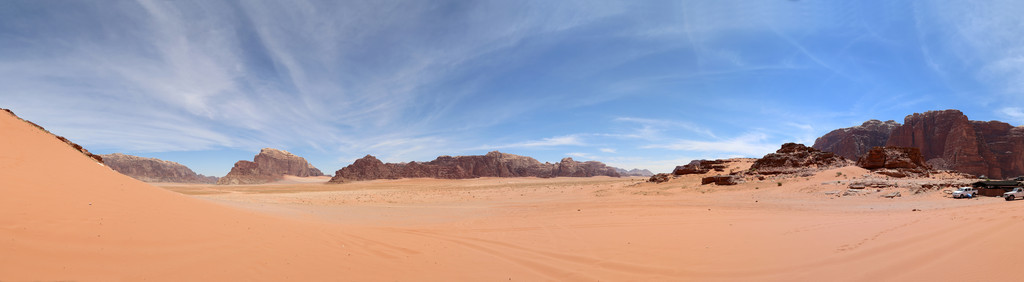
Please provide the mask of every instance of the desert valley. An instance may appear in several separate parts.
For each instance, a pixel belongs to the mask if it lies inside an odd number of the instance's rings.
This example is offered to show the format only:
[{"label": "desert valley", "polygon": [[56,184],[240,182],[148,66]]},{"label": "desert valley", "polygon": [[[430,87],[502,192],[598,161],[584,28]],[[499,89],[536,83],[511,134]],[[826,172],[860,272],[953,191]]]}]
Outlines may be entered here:
[{"label": "desert valley", "polygon": [[[885,127],[892,137],[864,141],[864,136],[877,135],[879,121],[836,131],[820,139],[845,149],[834,154],[798,144],[786,144],[777,152],[758,159],[742,158],[691,162],[670,173],[651,176],[620,176],[620,171],[596,162],[539,163],[531,158],[493,152],[486,156],[442,157],[427,163],[385,164],[369,155],[327,177],[300,157],[279,150],[265,149],[252,161],[239,161],[228,175],[215,182],[175,163],[123,155],[94,156],[84,149],[6,111],[0,113],[1,180],[0,221],[0,280],[268,280],[421,281],[425,280],[518,281],[557,280],[561,281],[630,280],[657,281],[700,280],[790,281],[795,280],[1013,280],[1015,260],[1024,256],[1006,245],[1024,231],[1022,202],[993,197],[952,200],[947,191],[977,181],[977,177],[964,171],[1018,173],[1015,167],[981,157],[946,160],[940,152],[960,156],[988,147],[993,130],[968,136],[977,147],[964,147],[964,141],[946,137],[946,145],[933,145],[930,135],[951,136],[934,128],[971,132],[992,122],[936,127],[928,123],[934,116],[960,113],[947,111],[910,115],[905,124]],[[926,126],[924,148],[887,146],[905,134],[923,134],[914,126]],[[950,267],[972,262],[967,270]],[[1021,142],[1015,136],[993,138]],[[864,155],[855,162],[843,156]]]},{"label": "desert valley", "polygon": [[1024,1],[752,1],[722,0],[625,1],[295,0],[284,1],[160,0],[89,1],[0,0],[0,281],[952,281],[1019,281],[1024,249],[1014,243],[1024,231],[1024,30]]}]

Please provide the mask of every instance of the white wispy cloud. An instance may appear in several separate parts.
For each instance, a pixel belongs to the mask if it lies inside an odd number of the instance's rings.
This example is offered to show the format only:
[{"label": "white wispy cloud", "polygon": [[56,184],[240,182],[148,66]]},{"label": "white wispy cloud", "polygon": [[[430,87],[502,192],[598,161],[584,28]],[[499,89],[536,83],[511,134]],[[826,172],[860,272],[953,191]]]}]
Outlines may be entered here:
[{"label": "white wispy cloud", "polygon": [[564,154],[571,157],[573,157],[585,159],[595,159],[595,156],[590,154],[578,152],[572,152]]},{"label": "white wispy cloud", "polygon": [[547,138],[543,138],[539,140],[532,140],[508,144],[492,145],[482,145],[469,150],[488,150],[512,148],[525,148],[544,147],[567,146],[582,146],[587,144],[582,141],[579,135],[567,135],[561,136]]},{"label": "white wispy cloud", "polygon": [[646,126],[643,130],[648,131],[648,132],[655,128],[667,129],[678,128],[690,131],[691,132],[710,137],[715,137],[714,133],[707,129],[691,122],[681,121],[675,121],[655,119],[630,117],[620,117],[615,119],[615,121],[637,123]]},{"label": "white wispy cloud", "polygon": [[762,133],[751,133],[730,139],[705,141],[701,140],[677,140],[664,144],[655,144],[643,146],[641,148],[652,149],[664,149],[681,151],[702,152],[715,152],[740,154],[746,156],[754,156],[758,157],[768,153],[774,152],[780,145],[772,142],[767,142],[767,135]]},{"label": "white wispy cloud", "polygon": [[1018,107],[1006,107],[999,110],[1002,115],[1019,124],[1024,124],[1024,108]]},{"label": "white wispy cloud", "polygon": [[[0,56],[0,87],[6,106],[37,117],[37,121],[71,135],[89,145],[128,151],[204,150],[219,147],[261,147],[269,144],[341,149],[343,154],[383,149],[382,144],[423,142],[423,136],[444,132],[451,119],[460,119],[460,102],[474,91],[445,91],[443,96],[424,90],[463,72],[496,63],[488,55],[517,48],[525,40],[566,31],[620,13],[616,6],[573,3],[520,3],[490,2],[467,5],[455,15],[463,28],[456,32],[437,32],[430,28],[446,28],[443,22],[433,27],[423,26],[424,19],[435,17],[437,3],[414,1],[381,1],[370,4],[329,1],[256,2],[168,1],[142,0],[98,7],[54,6],[54,10],[73,9],[98,21],[95,26],[69,27],[92,36],[60,37],[66,35],[40,33],[40,37],[21,40],[27,45],[14,45],[22,52],[53,52],[57,56]],[[458,124],[464,132],[475,127],[493,125],[546,104],[537,101],[483,109],[484,117]],[[420,150],[434,153],[456,147],[450,139],[434,138],[396,153]],[[569,138],[555,138],[502,146],[535,147],[579,143]],[[64,115],[78,112],[83,123],[73,124]],[[96,124],[119,125],[105,130],[95,130]],[[504,57],[500,60],[514,62],[516,57]],[[73,23],[56,21],[55,26]]]}]

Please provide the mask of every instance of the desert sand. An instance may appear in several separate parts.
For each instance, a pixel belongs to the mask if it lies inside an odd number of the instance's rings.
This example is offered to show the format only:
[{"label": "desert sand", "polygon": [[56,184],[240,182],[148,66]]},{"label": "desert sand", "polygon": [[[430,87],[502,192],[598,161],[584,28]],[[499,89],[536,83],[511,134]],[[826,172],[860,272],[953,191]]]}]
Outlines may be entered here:
[{"label": "desert sand", "polygon": [[[114,172],[47,134],[5,113],[0,113],[0,276],[0,280],[145,280],[168,281],[196,280],[463,281],[877,281],[985,281],[1018,279],[1013,270],[1024,255],[1015,244],[1017,234],[1024,234],[1024,201],[1007,202],[1000,198],[952,199],[937,189],[917,194],[903,188],[870,189],[858,196],[842,196],[825,192],[846,190],[843,182],[869,173],[864,169],[848,167],[822,171],[812,176],[755,181],[733,186],[699,185],[701,175],[688,175],[658,185],[641,178],[491,178],[460,180],[415,179],[379,180],[332,185],[323,183],[327,178],[291,178],[272,184],[227,186],[163,184],[153,186]],[[879,197],[900,190],[902,198]]]}]

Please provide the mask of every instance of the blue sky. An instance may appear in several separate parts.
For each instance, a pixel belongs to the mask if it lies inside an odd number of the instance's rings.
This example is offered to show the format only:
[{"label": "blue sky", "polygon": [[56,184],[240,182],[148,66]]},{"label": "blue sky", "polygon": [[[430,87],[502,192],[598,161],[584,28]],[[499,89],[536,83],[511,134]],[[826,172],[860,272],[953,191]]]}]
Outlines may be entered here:
[{"label": "blue sky", "polygon": [[897,120],[916,112],[956,108],[975,120],[1001,120],[1020,126],[1024,119],[1024,25],[1024,3],[1008,1],[373,1],[0,1],[0,105],[100,153],[120,152],[177,161],[207,175],[224,176],[236,160],[249,159],[264,146],[284,149],[304,157],[328,174],[369,153],[387,161],[428,161],[439,155],[472,155],[497,150],[554,162],[564,157],[602,161],[614,166],[666,172],[695,158],[760,157],[787,142],[810,143],[832,129],[857,125],[868,119]]}]

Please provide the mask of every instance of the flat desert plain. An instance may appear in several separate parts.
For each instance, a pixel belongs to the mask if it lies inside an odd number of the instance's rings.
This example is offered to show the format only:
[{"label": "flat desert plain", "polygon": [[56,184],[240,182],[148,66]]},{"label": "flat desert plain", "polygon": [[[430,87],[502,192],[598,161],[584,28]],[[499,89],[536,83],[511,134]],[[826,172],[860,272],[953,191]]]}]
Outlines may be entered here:
[{"label": "flat desert plain", "polygon": [[[854,197],[826,192],[847,190],[843,180],[869,173],[855,166],[822,171],[811,177],[795,177],[729,186],[700,185],[700,175],[684,176],[662,184],[647,183],[643,178],[492,178],[461,180],[414,179],[365,181],[339,185],[308,183],[269,184],[252,186],[168,185],[163,188],[228,206],[291,220],[336,226],[355,239],[344,247],[368,251],[372,257],[389,262],[393,271],[378,274],[382,280],[514,280],[518,281],[727,280],[857,280],[861,281],[1012,280],[1017,276],[1010,271],[1024,249],[1013,246],[1014,235],[1024,233],[1024,202],[1007,202],[1000,198],[953,199],[937,190],[916,194],[905,188],[868,189]],[[902,192],[899,198],[880,197],[891,192]]]},{"label": "flat desert plain", "polygon": [[[825,193],[846,190],[843,182],[869,173],[855,166],[826,170],[810,176],[748,182],[733,186],[699,185],[700,175],[687,175],[659,185],[636,178],[494,178],[459,180],[414,179],[384,180],[328,185],[320,179],[287,179],[280,183],[250,186],[147,184],[114,172],[46,133],[8,114],[0,113],[0,266],[0,280],[153,281],[597,281],[877,281],[975,281],[1018,280],[1017,268],[1024,250],[1015,243],[1024,232],[1024,201],[1007,202],[997,197],[955,200],[936,190],[918,194],[899,188],[867,191],[856,197]],[[899,190],[904,196],[890,199],[878,196]]]}]

